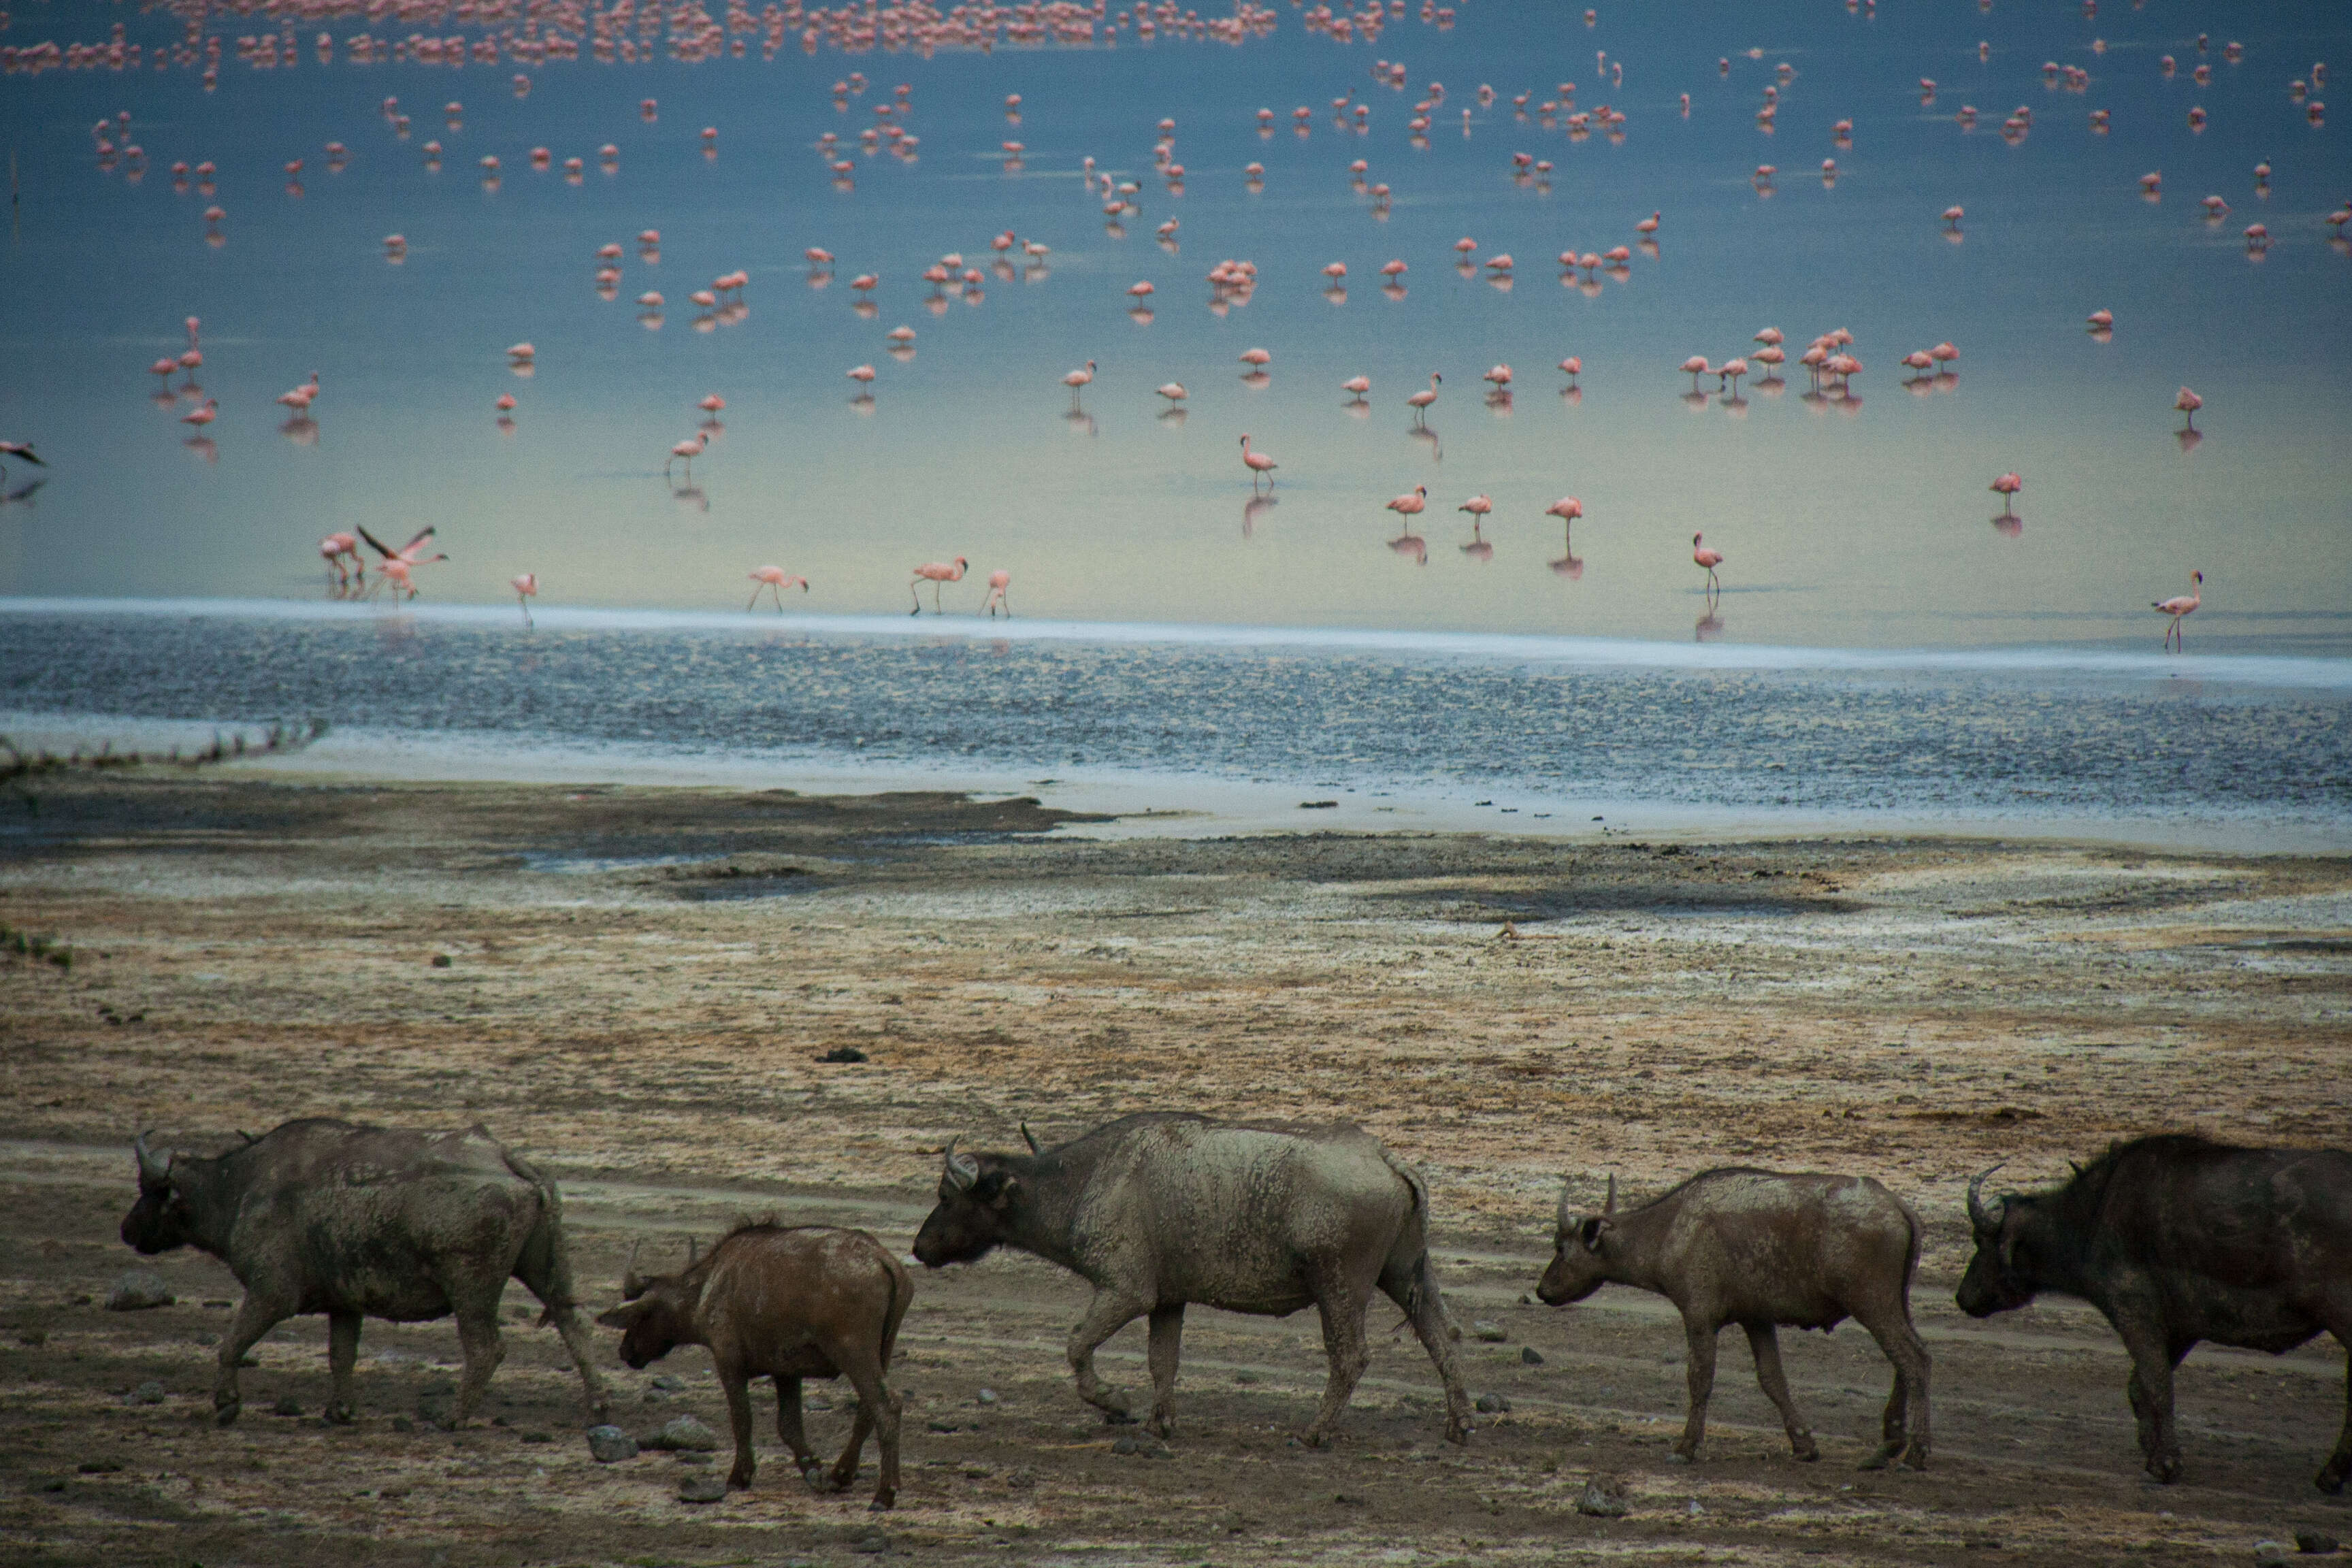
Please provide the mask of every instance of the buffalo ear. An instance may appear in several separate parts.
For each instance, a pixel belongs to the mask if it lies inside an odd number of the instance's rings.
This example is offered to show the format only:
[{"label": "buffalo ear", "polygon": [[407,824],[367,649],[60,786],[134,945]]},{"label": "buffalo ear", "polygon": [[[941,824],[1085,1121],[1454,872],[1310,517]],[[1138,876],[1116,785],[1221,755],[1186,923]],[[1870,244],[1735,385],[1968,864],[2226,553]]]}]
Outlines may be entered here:
[{"label": "buffalo ear", "polygon": [[635,1327],[650,1309],[642,1301],[630,1301],[614,1307],[596,1316],[593,1321],[597,1325],[626,1331]]},{"label": "buffalo ear", "polygon": [[1009,1173],[1000,1171],[989,1173],[975,1187],[975,1194],[995,1210],[1001,1212],[1007,1207],[1020,1190],[1019,1180]]},{"label": "buffalo ear", "polygon": [[1601,1251],[1603,1239],[1614,1227],[1612,1222],[1605,1216],[1589,1216],[1580,1226],[1579,1241],[1587,1250],[1597,1254]]}]

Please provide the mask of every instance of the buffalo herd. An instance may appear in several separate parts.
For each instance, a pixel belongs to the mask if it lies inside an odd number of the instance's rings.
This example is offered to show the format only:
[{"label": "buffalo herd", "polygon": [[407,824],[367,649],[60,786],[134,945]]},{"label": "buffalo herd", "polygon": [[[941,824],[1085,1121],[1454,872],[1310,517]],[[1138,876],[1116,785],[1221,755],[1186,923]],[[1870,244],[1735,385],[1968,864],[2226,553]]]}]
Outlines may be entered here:
[{"label": "buffalo herd", "polygon": [[[1179,1112],[1129,1115],[1049,1149],[1024,1131],[1026,1153],[944,1153],[936,1205],[914,1239],[913,1259],[933,1269],[1011,1247],[1080,1276],[1095,1292],[1066,1347],[1079,1397],[1115,1423],[1131,1420],[1124,1397],[1097,1376],[1094,1352],[1128,1322],[1147,1318],[1152,1433],[1171,1433],[1183,1315],[1189,1304],[1276,1317],[1315,1307],[1323,1331],[1328,1381],[1305,1441],[1328,1443],[1367,1364],[1366,1313],[1376,1290],[1395,1305],[1428,1355],[1445,1391],[1447,1439],[1466,1441],[1472,1413],[1428,1249],[1429,1193],[1421,1177],[1360,1128],[1236,1124]],[[325,1313],[330,1322],[331,1423],[353,1419],[352,1376],[362,1321],[456,1319],[465,1363],[455,1420],[472,1415],[501,1356],[497,1309],[509,1278],[535,1294],[576,1367],[593,1423],[609,1410],[572,1279],[556,1184],[481,1129],[423,1134],[316,1118],[291,1121],[211,1159],[134,1144],[140,1193],[121,1233],[142,1254],[193,1246],[226,1263],[246,1291],[221,1346],[214,1406],[224,1426],[239,1415],[238,1365],[251,1345],[286,1317]],[[2056,1189],[1985,1198],[1986,1172],[1967,1188],[1975,1249],[1956,1299],[1980,1318],[2054,1292],[2086,1300],[2116,1328],[2132,1361],[2127,1390],[2147,1471],[2165,1483],[2180,1474],[2172,1373],[2199,1342],[2284,1352],[2327,1331],[2352,1350],[2352,1152],[2235,1147],[2191,1136],[2158,1135],[2113,1146]],[[1859,1323],[1889,1359],[1895,1375],[1874,1465],[1925,1468],[1930,1446],[1930,1358],[1911,1321],[1908,1294],[1921,1253],[1921,1221],[1901,1199],[1871,1178],[1718,1168],[1640,1205],[1578,1214],[1563,1194],[1539,1299],[1566,1306],[1612,1281],[1662,1294],[1679,1310],[1688,1342],[1688,1413],[1675,1457],[1696,1458],[1722,1327],[1738,1323],[1799,1459],[1819,1452],[1786,1387],[1776,1330]],[[680,1344],[707,1346],[728,1401],[737,1455],[729,1485],[748,1489],[754,1473],[750,1381],[773,1379],[780,1434],[812,1488],[844,1489],[855,1479],[866,1437],[878,1433],[882,1468],[872,1507],[890,1508],[899,1481],[900,1402],[884,1381],[914,1286],[901,1260],[864,1231],[746,1222],[675,1275],[640,1278],[632,1258],[620,1303],[594,1320],[622,1331],[621,1358],[640,1369]],[[854,1434],[829,1471],[809,1449],[801,1421],[801,1380],[846,1378],[857,1393]],[[2352,1472],[2352,1380],[2346,1425],[2315,1484],[2333,1494]]]}]

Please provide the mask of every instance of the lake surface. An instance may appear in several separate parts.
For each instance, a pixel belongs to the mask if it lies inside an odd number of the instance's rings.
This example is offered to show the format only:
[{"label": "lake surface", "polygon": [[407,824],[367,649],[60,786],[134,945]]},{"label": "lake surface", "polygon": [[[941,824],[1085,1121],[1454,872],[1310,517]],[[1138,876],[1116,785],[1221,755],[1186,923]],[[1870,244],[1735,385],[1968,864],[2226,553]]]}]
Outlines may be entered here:
[{"label": "lake surface", "polygon": [[[2165,625],[2146,607],[2207,574],[2192,650],[2352,654],[2345,598],[2352,258],[2326,216],[2352,194],[2341,116],[2312,118],[2314,61],[2352,58],[2352,16],[2334,5],[1891,6],[1694,5],[1412,8],[1343,43],[1286,4],[1239,43],[1095,22],[1091,45],[1020,45],[999,13],[992,48],[803,49],[801,7],[706,18],[745,52],[688,63],[654,9],[620,27],[637,59],[518,59],[513,45],[614,11],[482,5],[308,9],[273,66],[239,46],[268,15],[63,3],[17,10],[0,45],[139,44],[138,68],[10,70],[0,102],[22,192],[0,255],[0,436],[35,442],[48,468],[9,464],[0,520],[0,595],[323,596],[318,537],[363,525],[395,545],[430,523],[451,558],[415,574],[429,602],[496,604],[535,571],[543,605],[726,611],[770,562],[811,580],[794,613],[904,611],[916,562],[969,560],[940,603],[969,615],[1001,568],[1018,614],[1096,621],[1470,631],[1799,646],[2157,645]],[[1842,326],[1864,366],[1845,398],[1810,396],[1806,373],[1727,396],[1675,367],[1751,352],[1769,326],[1790,353]],[[183,349],[194,314],[216,422],[198,433],[145,367]],[[404,41],[425,33],[498,45],[497,61],[418,64]],[[709,393],[727,400],[707,452],[664,478]],[[1942,380],[1906,372],[1900,356],[1948,341],[1962,355]],[[920,273],[949,251],[982,275],[975,288],[935,289]],[[1268,502],[1238,460],[1243,432],[1279,462]],[[1727,556],[1712,605],[1688,542],[1698,530]],[[913,153],[860,148],[859,132],[903,118]],[[1555,257],[1623,247],[1626,265],[1563,275]],[[321,388],[305,423],[271,400],[315,372]],[[1086,158],[1138,190],[1112,221]],[[2206,400],[2189,448],[2172,403],[2184,384]],[[739,268],[747,284],[708,310],[688,296]],[[1204,280],[1225,259],[1256,267],[1245,295]],[[1987,484],[2012,469],[2026,481],[2010,521]],[[1571,493],[1585,508],[1570,541],[1544,507]],[[1430,507],[1408,524],[1383,504],[1419,485]],[[1403,398],[1443,373],[1425,431]],[[191,35],[221,40],[216,84],[204,74]],[[1173,120],[1171,183],[1154,160],[1161,117]],[[611,243],[620,276],[599,298],[597,248]],[[505,349],[534,344],[533,374],[511,374]],[[212,194],[170,171],[213,161]],[[1096,361],[1077,408],[1061,376]],[[1514,258],[1507,291],[1476,262]],[[1507,405],[1480,376],[1513,366]],[[1238,355],[1271,354],[1259,387]]]}]

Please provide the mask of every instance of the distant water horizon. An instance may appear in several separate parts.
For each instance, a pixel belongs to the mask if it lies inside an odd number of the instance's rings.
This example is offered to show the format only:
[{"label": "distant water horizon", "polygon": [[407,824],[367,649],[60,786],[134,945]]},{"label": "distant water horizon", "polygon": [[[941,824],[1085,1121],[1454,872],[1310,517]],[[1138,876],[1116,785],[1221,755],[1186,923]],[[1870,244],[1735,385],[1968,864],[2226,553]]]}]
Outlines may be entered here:
[{"label": "distant water horizon", "polygon": [[1296,808],[1292,795],[1347,798],[1350,810],[1297,825],[1377,826],[1365,813],[1412,802],[1448,824],[1567,824],[1637,807],[1662,822],[2077,826],[2094,835],[2301,849],[2352,847],[2352,660],[2059,647],[1886,650],[1680,644],[1369,628],[1121,625],[962,617],[749,616],[665,611],[546,610],[527,631],[518,610],[444,605],[396,612],[289,601],[0,599],[0,732],[53,725],[96,744],[114,725],[243,727],[316,718],[334,727],[343,766],[429,776],[436,757],[464,776],[694,776],[772,784],[815,775],[894,787],[1080,780],[1133,799],[1193,787]]}]

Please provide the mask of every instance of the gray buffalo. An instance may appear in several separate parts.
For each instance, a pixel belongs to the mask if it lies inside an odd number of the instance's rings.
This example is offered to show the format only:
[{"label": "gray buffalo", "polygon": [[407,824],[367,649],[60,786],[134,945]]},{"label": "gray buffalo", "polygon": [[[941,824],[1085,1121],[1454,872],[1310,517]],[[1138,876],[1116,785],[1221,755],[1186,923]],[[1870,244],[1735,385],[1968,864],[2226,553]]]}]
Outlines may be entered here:
[{"label": "gray buffalo", "polygon": [[1307,1128],[1221,1123],[1192,1114],[1150,1113],[1129,1116],[1048,1151],[1031,1141],[1030,1155],[946,1153],[937,1205],[922,1226],[913,1253],[927,1268],[975,1260],[1001,1245],[1031,1253],[1077,1273],[1096,1289],[1085,1318],[1071,1331],[1067,1351],[1081,1398],[1115,1422],[1128,1419],[1125,1397],[1102,1384],[1092,1365],[1095,1349],[1131,1321],[1149,1314],[1149,1363],[1155,1388],[1150,1429],[1169,1435],[1184,1309],[1191,1303],[1272,1317],[1318,1308],[1328,1363],[1328,1385],[1307,1442],[1326,1444],[1368,1363],[1364,1316],[1375,1288],[1400,1307],[1437,1369],[1446,1392],[1448,1439],[1465,1441],[1471,1417],[1427,1249],[1428,1194],[1423,1182],[1364,1131],[1349,1125]]},{"label": "gray buffalo", "polygon": [[1607,1282],[1625,1284],[1666,1296],[1681,1312],[1687,1339],[1688,1414],[1675,1456],[1693,1460],[1702,1441],[1721,1328],[1738,1322],[1748,1333],[1760,1386],[1781,1415],[1795,1455],[1807,1462],[1818,1458],[1818,1447],[1790,1396],[1780,1356],[1776,1325],[1830,1331],[1850,1316],[1873,1336],[1895,1370],[1893,1389],[1883,1416],[1883,1447],[1864,1468],[1882,1467],[1899,1454],[1906,1468],[1925,1468],[1930,1446],[1929,1357],[1911,1321],[1907,1293],[1920,1256],[1921,1225],[1910,1208],[1874,1179],[1828,1174],[1790,1174],[1735,1167],[1701,1173],[1641,1208],[1618,1213],[1613,1176],[1600,1215],[1575,1215],[1563,1194],[1557,1222],[1555,1256],[1537,1289],[1540,1300],[1557,1306],[1580,1300]]},{"label": "gray buffalo", "polygon": [[213,1159],[152,1151],[142,1133],[133,1143],[141,1194],[121,1226],[124,1242],[150,1256],[191,1245],[222,1260],[245,1288],[245,1295],[220,1345],[214,1404],[222,1426],[240,1413],[237,1363],[253,1344],[286,1317],[323,1312],[330,1320],[331,1422],[348,1422],[353,1415],[352,1374],[363,1318],[413,1322],[456,1315],[465,1364],[456,1419],[472,1416],[502,1355],[497,1313],[507,1279],[519,1278],[542,1303],[581,1375],[592,1416],[601,1421],[608,1400],[592,1361],[593,1341],[577,1311],[558,1194],[554,1183],[477,1126],[459,1132],[422,1133],[312,1118],[292,1121]]},{"label": "gray buffalo", "polygon": [[[2158,1135],[2113,1146],[2063,1187],[1984,1203],[1981,1174],[1969,1182],[1967,1205],[1977,1247],[1955,1297],[1962,1310],[1978,1318],[2024,1306],[2046,1289],[2088,1300],[2118,1332],[2134,1364],[2126,1387],[2147,1472],[2161,1483],[2175,1480],[2182,1466],[2174,1417],[2174,1370],[2200,1341],[2282,1353],[2327,1331],[2352,1351],[2352,1152],[2235,1147],[2186,1135]],[[2352,1470],[2352,1381],[2347,1382],[2347,1425],[2315,1482],[2325,1492],[2340,1492]]]},{"label": "gray buffalo", "polygon": [[766,1221],[739,1225],[710,1251],[676,1276],[640,1278],[632,1266],[624,1283],[625,1304],[598,1315],[597,1323],[623,1330],[622,1357],[639,1370],[683,1343],[708,1346],[728,1401],[737,1454],[728,1486],[748,1489],[756,1472],[749,1384],[753,1377],[772,1376],[778,1397],[778,1430],[813,1489],[820,1485],[820,1462],[805,1440],[801,1405],[801,1379],[847,1377],[858,1399],[853,1433],[830,1478],[833,1490],[845,1489],[855,1479],[865,1442],[878,1426],[881,1467],[873,1510],[892,1508],[899,1480],[900,1403],[883,1382],[914,1287],[903,1265],[866,1232],[822,1226],[786,1227]]}]

